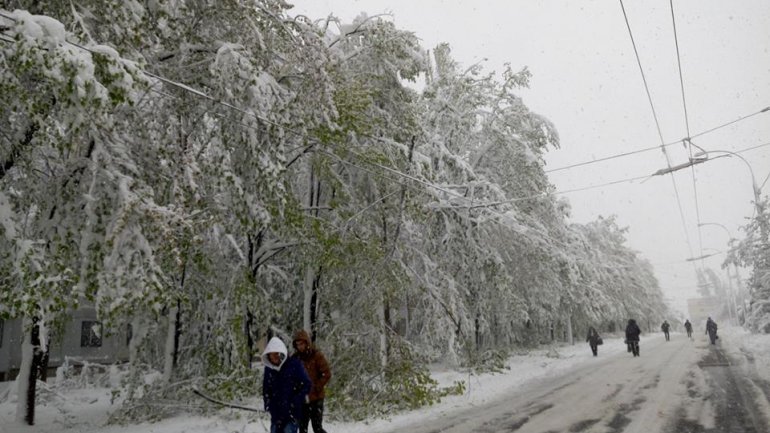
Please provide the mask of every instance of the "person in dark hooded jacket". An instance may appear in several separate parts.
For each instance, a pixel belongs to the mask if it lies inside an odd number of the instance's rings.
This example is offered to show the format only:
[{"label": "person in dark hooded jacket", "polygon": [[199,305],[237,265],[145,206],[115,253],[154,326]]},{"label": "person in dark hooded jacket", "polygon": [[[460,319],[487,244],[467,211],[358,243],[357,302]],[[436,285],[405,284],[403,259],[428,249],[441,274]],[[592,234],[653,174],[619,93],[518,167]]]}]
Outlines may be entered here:
[{"label": "person in dark hooded jacket", "polygon": [[586,340],[589,344],[594,357],[598,355],[598,345],[603,344],[602,339],[597,332],[594,327],[589,327],[589,328]]},{"label": "person in dark hooded jacket", "polygon": [[639,344],[641,331],[639,327],[634,319],[629,319],[625,332],[626,338],[626,342],[629,347],[629,351],[633,353],[633,356],[640,356],[639,349]]},{"label": "person in dark hooded jacket", "polygon": [[304,406],[311,388],[311,382],[301,362],[295,358],[288,358],[287,347],[279,337],[273,337],[268,343],[262,355],[262,360],[265,367],[263,382],[263,395],[265,410],[271,414],[271,433],[298,433],[300,423],[304,416]]},{"label": "person in dark hooded jacket", "polygon": [[686,330],[688,338],[692,339],[692,330],[693,330],[691,322],[690,323],[689,319],[685,321],[684,326]]},{"label": "person in dark hooded jacket", "polygon": [[661,326],[661,329],[664,334],[666,341],[670,341],[670,324],[665,319]]},{"label": "person in dark hooded jacket", "polygon": [[296,332],[293,338],[293,345],[296,351],[291,358],[296,358],[301,361],[312,383],[311,388],[305,408],[304,416],[300,423],[300,433],[308,433],[308,424],[312,424],[314,433],[326,433],[322,426],[325,394],[325,386],[331,378],[331,371],[328,362],[323,354],[312,342],[307,332],[301,329]]},{"label": "person in dark hooded jacket", "polygon": [[716,340],[718,339],[717,332],[717,326],[716,322],[711,319],[711,317],[708,317],[706,325],[706,334],[708,334],[712,345],[715,344]]}]

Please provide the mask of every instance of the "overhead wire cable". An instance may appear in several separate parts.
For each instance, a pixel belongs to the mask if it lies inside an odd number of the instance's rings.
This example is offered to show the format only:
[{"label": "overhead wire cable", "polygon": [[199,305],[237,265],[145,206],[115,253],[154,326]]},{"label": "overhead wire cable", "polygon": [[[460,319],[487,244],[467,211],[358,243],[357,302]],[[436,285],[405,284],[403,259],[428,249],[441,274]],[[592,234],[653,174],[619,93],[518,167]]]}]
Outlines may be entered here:
[{"label": "overhead wire cable", "polygon": [[[548,170],[545,170],[545,173],[555,172],[597,163],[636,154],[660,149],[661,146],[657,145],[623,153],[608,156],[597,159],[590,160],[568,165]],[[766,107],[748,115],[742,116],[737,119],[720,125],[699,133],[689,136],[689,138],[696,138],[709,133],[765,112],[770,112],[770,107]],[[668,147],[682,143],[682,139],[679,140],[665,143],[664,146]]]},{"label": "overhead wire cable", "polygon": [[766,146],[770,146],[770,142],[769,142],[747,148],[739,150],[734,151],[734,153],[742,153],[757,149],[758,148],[764,147]]},{"label": "overhead wire cable", "polygon": [[[647,81],[644,72],[638,51],[633,35],[632,31],[624,5],[623,0],[619,0],[631,41],[642,78],[645,89],[661,143],[660,147],[665,157],[669,171],[671,167],[670,159],[666,151],[663,137],[659,121],[654,106]],[[685,235],[685,239],[687,243],[690,254],[692,257],[692,245],[689,236],[679,193],[673,173],[670,173],[673,187],[675,192],[678,208]]]},{"label": "overhead wire cable", "polygon": [[738,118],[738,119],[731,121],[710,129],[691,136],[688,138],[696,138],[723,128],[729,126],[733,124],[752,117],[762,113],[770,112],[770,105],[756,112]]},{"label": "overhead wire cable", "polygon": [[644,175],[630,178],[607,182],[605,183],[567,190],[548,192],[544,192],[530,196],[524,197],[520,197],[496,202],[479,204],[473,206],[470,208],[479,208],[504,204],[533,199],[550,195],[558,195],[565,194],[593,189],[600,188],[617,184],[631,182],[644,179],[647,179],[651,177],[650,175]]},{"label": "overhead wire cable", "polygon": [[[682,141],[687,145],[689,155],[689,159],[693,161],[692,143],[690,140],[690,128],[688,111],[687,106],[681,60],[680,49],[678,39],[678,35],[673,4],[673,0],[669,0],[672,22],[673,33],[676,51],[677,62],[682,101],[687,138]],[[701,258],[703,255],[703,244],[699,201],[696,176],[696,169],[695,164],[690,165],[691,172],[696,215],[698,240],[699,249]],[[702,259],[701,261],[701,269],[704,265]]]},{"label": "overhead wire cable", "polygon": [[[691,171],[693,187],[693,192],[695,204],[697,227],[698,239],[701,256],[703,256],[703,248],[702,231],[700,215],[699,202],[698,192],[696,178],[696,171],[695,164],[690,165]],[[692,144],[688,139],[688,147],[689,157],[692,162],[693,159]],[[701,266],[703,269],[703,263],[701,260]]]},{"label": "overhead wire cable", "polygon": [[[641,149],[637,150],[614,155],[597,159],[582,162],[569,165],[548,170],[545,170],[545,173],[550,173],[587,165],[614,159],[654,150],[658,150],[661,146],[655,146]],[[670,143],[665,146],[670,146],[681,142],[674,143]]]}]

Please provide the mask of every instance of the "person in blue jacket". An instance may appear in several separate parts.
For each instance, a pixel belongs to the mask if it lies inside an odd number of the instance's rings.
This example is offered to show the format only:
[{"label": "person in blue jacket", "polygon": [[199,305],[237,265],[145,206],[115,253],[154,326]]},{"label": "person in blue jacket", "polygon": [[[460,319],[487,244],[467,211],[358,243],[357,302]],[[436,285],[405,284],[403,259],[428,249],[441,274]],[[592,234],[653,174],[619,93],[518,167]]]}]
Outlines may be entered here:
[{"label": "person in blue jacket", "polygon": [[287,347],[279,337],[271,338],[262,354],[262,360],[265,367],[263,382],[263,396],[265,408],[271,415],[271,433],[297,433],[303,416],[304,405],[311,387],[311,382],[301,362],[295,358],[288,358]]}]

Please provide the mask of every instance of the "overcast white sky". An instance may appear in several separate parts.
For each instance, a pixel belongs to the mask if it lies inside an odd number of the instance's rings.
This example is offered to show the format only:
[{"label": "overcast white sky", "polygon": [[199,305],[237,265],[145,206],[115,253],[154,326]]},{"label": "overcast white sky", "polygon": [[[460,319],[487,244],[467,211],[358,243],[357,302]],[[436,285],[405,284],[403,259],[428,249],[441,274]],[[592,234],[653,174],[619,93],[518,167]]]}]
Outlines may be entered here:
[{"label": "overcast white sky", "polygon": [[[532,73],[531,88],[521,93],[528,107],[552,120],[560,133],[561,149],[546,154],[547,170],[661,144],[619,1],[601,0],[294,0],[292,13],[320,19],[333,14],[348,23],[362,11],[370,15],[390,12],[398,28],[414,31],[426,49],[447,41],[457,61],[469,65],[485,58],[486,69],[500,71],[507,61],[516,69],[527,66]],[[711,224],[698,230],[698,222],[721,223],[737,238],[743,235],[739,228],[753,212],[750,168],[735,156],[706,162],[695,170],[695,189],[692,169],[675,172],[674,178],[681,200],[683,223],[670,175],[566,194],[572,206],[574,222],[587,222],[601,215],[617,214],[620,225],[629,227],[629,243],[653,263],[661,285],[672,306],[686,312],[684,299],[696,296],[694,265],[687,258],[715,252],[725,250],[728,237],[724,230]],[[673,2],[691,136],[758,111],[770,105],[770,2],[766,0],[690,0]],[[666,144],[687,136],[669,1],[628,0],[624,3]],[[551,181],[562,191],[651,174],[667,165],[660,149],[549,174]],[[692,140],[704,149],[736,151],[770,142],[770,111]],[[740,153],[749,163],[760,185],[770,173],[770,146]],[[687,153],[681,145],[668,147],[672,165],[687,162]],[[724,254],[703,260],[704,265],[719,270]],[[761,189],[764,196],[770,191],[770,181]]]}]

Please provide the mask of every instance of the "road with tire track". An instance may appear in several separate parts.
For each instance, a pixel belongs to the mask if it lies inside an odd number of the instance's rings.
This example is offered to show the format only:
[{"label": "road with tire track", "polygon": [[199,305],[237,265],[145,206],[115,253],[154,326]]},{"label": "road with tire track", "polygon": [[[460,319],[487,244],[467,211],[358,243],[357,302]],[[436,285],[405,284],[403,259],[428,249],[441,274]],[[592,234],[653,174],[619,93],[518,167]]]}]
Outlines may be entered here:
[{"label": "road with tire track", "polygon": [[626,352],[598,358],[588,365],[582,365],[558,377],[534,381],[491,403],[453,412],[434,419],[423,419],[413,425],[391,432],[430,433],[727,433],[770,433],[770,383],[757,374],[757,367],[750,353],[735,350],[729,353],[721,346],[722,340],[711,346],[705,336],[691,340],[682,334],[672,334],[671,341],[666,342],[662,335],[642,341],[641,356],[635,358]]}]

